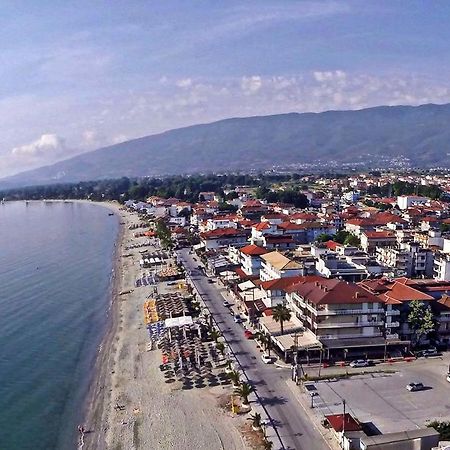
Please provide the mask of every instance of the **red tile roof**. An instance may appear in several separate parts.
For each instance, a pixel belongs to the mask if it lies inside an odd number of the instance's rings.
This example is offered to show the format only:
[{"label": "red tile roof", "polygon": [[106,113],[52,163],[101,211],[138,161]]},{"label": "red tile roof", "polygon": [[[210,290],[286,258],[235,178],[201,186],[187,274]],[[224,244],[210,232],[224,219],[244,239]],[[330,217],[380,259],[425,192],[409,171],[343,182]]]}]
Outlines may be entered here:
[{"label": "red tile roof", "polygon": [[294,276],[292,277],[285,277],[281,278],[257,283],[265,290],[281,290],[285,291],[289,287],[302,282],[311,281],[317,281],[322,278],[319,276]]},{"label": "red tile roof", "polygon": [[249,275],[244,272],[241,268],[237,268],[233,270],[235,271],[235,272],[241,279],[242,280],[254,280],[258,279],[258,275]]},{"label": "red tile roof", "polygon": [[278,228],[285,230],[285,231],[290,230],[304,230],[306,226],[297,224],[290,222],[282,222],[282,223],[278,225]]},{"label": "red tile roof", "polygon": [[257,231],[261,231],[267,229],[268,229],[272,226],[267,222],[261,222],[254,226],[254,227]]},{"label": "red tile roof", "polygon": [[267,253],[267,250],[264,248],[260,247],[256,245],[249,245],[242,247],[240,250],[241,253],[248,255],[261,255]]},{"label": "red tile roof", "polygon": [[287,288],[287,292],[295,292],[304,298],[316,305],[327,304],[350,304],[373,303],[381,302],[379,298],[361,287],[355,284],[335,279],[320,278],[319,280],[315,281],[300,282]]},{"label": "red tile roof", "polygon": [[363,234],[369,239],[384,239],[391,238],[395,240],[396,238],[395,234],[393,232],[387,231],[365,231]]},{"label": "red tile roof", "polygon": [[406,284],[408,280],[407,278],[401,278],[390,281],[386,279],[372,280],[365,280],[359,283],[360,286],[377,295],[384,302],[388,304],[401,304],[401,303],[415,300],[424,301],[429,301],[433,300],[433,297],[414,288]]}]

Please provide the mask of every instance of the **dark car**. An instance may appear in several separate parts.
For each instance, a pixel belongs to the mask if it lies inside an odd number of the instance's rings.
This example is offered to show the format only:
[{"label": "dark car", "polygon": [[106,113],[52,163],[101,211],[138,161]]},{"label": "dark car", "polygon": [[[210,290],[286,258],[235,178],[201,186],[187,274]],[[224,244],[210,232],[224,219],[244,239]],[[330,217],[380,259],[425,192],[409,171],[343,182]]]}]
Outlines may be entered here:
[{"label": "dark car", "polygon": [[316,386],[313,384],[305,384],[304,387],[307,392],[308,392],[311,397],[314,397],[318,395],[318,392]]},{"label": "dark car", "polygon": [[410,382],[406,387],[407,390],[411,392],[414,392],[424,390],[425,388],[424,384],[420,382]]}]

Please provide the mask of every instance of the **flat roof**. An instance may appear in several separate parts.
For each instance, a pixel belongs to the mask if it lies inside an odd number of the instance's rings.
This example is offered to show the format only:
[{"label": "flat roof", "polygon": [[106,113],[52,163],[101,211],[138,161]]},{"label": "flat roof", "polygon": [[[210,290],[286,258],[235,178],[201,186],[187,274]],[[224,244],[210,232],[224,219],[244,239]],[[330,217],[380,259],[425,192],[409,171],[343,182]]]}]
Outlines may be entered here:
[{"label": "flat roof", "polygon": [[439,434],[434,428],[430,427],[406,431],[391,433],[383,434],[372,436],[367,436],[361,437],[361,441],[366,445],[377,445],[393,443],[398,442],[407,441],[424,437],[436,437],[436,446],[439,440]]}]

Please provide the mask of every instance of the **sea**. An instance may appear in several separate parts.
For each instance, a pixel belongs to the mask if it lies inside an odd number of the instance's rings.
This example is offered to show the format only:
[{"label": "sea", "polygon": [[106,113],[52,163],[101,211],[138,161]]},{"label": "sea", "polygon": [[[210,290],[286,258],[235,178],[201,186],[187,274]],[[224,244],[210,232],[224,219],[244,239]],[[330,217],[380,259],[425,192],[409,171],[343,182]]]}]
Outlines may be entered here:
[{"label": "sea", "polygon": [[109,215],[109,209],[92,204],[72,202],[23,202],[0,203],[0,450],[69,450],[77,448],[77,425],[82,421],[89,384],[93,380],[95,360],[109,320],[114,250],[119,228],[118,217]]}]

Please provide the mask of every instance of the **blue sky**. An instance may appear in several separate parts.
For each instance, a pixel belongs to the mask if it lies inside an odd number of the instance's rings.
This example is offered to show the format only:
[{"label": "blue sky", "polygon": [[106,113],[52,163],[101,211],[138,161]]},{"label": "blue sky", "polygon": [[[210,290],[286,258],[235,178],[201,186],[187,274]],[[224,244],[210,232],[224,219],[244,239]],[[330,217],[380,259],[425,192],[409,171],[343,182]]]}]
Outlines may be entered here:
[{"label": "blue sky", "polygon": [[116,1],[14,1],[0,3],[0,176],[43,165],[95,148],[177,127],[229,117],[338,109],[355,109],[384,104],[450,103],[449,71],[450,55],[450,1],[303,1],[299,0],[215,1],[176,0]]}]

